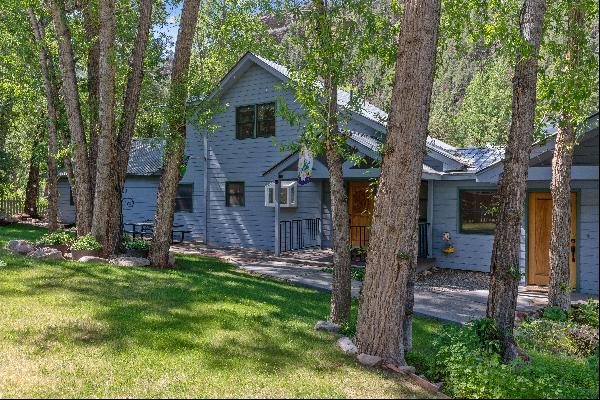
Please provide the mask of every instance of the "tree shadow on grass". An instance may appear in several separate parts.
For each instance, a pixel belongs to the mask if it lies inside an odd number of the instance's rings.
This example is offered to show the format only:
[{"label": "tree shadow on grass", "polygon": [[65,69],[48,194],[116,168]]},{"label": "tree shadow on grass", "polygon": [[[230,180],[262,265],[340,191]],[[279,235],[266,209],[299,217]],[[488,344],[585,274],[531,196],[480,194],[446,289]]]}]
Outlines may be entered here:
[{"label": "tree shadow on grass", "polygon": [[[36,261],[27,267],[37,271],[23,275],[21,282],[27,290],[12,295],[25,296],[38,296],[53,293],[67,293],[69,303],[79,304],[94,321],[96,331],[87,331],[77,322],[73,325],[44,327],[41,333],[18,332],[22,340],[40,344],[43,351],[45,344],[62,340],[71,342],[77,346],[100,345],[107,346],[116,352],[127,352],[138,348],[172,355],[178,353],[184,356],[194,355],[205,367],[220,369],[232,367],[273,371],[296,367],[311,360],[311,348],[318,347],[318,342],[331,344],[328,336],[310,329],[315,321],[326,316],[328,311],[328,294],[252,276],[218,260],[188,256],[178,257],[177,270],[159,270],[143,268],[129,268],[68,262]],[[340,356],[336,356],[336,362],[346,360]]]}]

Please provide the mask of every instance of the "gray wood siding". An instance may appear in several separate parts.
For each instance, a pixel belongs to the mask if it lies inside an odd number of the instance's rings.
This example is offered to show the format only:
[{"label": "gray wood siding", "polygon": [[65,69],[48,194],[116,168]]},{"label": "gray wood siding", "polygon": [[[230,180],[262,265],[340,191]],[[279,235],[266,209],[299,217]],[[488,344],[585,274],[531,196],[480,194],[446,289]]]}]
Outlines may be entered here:
[{"label": "gray wood siding", "polygon": [[[236,139],[235,110],[239,106],[270,102],[276,102],[276,98],[282,98],[294,111],[300,108],[294,101],[293,93],[280,87],[281,83],[277,78],[261,68],[254,65],[236,79],[238,80],[221,96],[221,102],[227,106],[227,110],[215,117],[211,122],[219,128],[208,136],[208,183],[209,197],[208,234],[207,243],[222,246],[257,247],[274,250],[274,208],[264,206],[264,188],[270,181],[261,175],[288,153],[278,151],[278,144],[289,144],[298,137],[298,131],[279,117],[276,118],[276,138]],[[319,180],[306,185],[298,187],[298,208],[281,208],[279,220],[305,219],[321,217],[321,186]],[[245,182],[245,207],[225,207],[225,183],[238,181]],[[347,124],[349,128],[369,133],[374,130],[354,120]],[[189,130],[196,133],[195,128],[190,125]],[[201,139],[199,135],[193,133],[193,137]]]},{"label": "gray wood siding", "polygon": [[[434,187],[432,237],[433,256],[440,267],[447,268],[488,272],[493,243],[493,235],[481,234],[467,234],[459,232],[459,210],[458,205],[459,189],[466,189],[495,188],[497,185],[489,185],[468,181],[433,181]],[[441,251],[446,245],[442,238],[444,232],[449,232],[453,244],[456,250],[455,254],[447,255]]]},{"label": "gray wood siding", "polygon": [[[437,265],[444,268],[489,272],[489,267],[493,243],[493,235],[459,233],[458,206],[459,189],[478,188],[494,188],[496,185],[485,185],[471,181],[434,181],[434,218],[432,238],[433,252]],[[572,189],[578,192],[579,207],[578,211],[579,227],[578,252],[578,291],[590,294],[598,294],[599,258],[598,242],[600,238],[599,233],[599,208],[598,181],[572,181]],[[525,277],[527,240],[526,231],[526,219],[523,218],[521,245],[521,271]],[[440,251],[446,245],[441,239],[444,232],[450,232],[453,244],[457,251],[451,255],[446,255]],[[529,181],[528,190],[549,190],[549,181]]]}]

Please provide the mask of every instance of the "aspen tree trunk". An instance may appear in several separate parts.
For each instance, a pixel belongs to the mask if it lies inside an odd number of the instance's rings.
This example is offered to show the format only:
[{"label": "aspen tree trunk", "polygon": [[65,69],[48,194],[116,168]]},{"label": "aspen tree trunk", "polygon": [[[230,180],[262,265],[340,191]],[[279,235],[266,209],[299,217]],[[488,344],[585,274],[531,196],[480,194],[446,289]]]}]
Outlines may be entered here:
[{"label": "aspen tree trunk", "polygon": [[129,69],[121,118],[118,129],[116,161],[113,172],[115,176],[115,190],[116,195],[111,197],[112,201],[111,210],[119,210],[119,212],[111,212],[110,217],[108,231],[113,240],[112,252],[116,252],[120,246],[121,236],[120,218],[122,211],[122,193],[124,188],[132,140],[134,132],[142,82],[144,74],[144,57],[147,47],[152,11],[152,0],[141,0],[139,6],[139,17],[136,37],[129,64]]},{"label": "aspen tree trunk", "polygon": [[98,147],[99,113],[99,74],[100,44],[98,36],[99,27],[97,21],[98,16],[93,11],[92,2],[89,2],[83,6],[82,12],[85,36],[89,44],[87,63],[87,86],[88,96],[87,100],[88,114],[89,147],[88,151],[90,174],[90,183],[92,190],[92,199],[95,195],[97,167]]},{"label": "aspen tree trunk", "polygon": [[89,233],[91,228],[93,204],[86,136],[81,112],[80,101],[75,70],[74,55],[70,31],[66,23],[63,0],[46,0],[55,26],[59,48],[60,64],[62,76],[62,88],[73,150],[74,175],[76,182],[75,198],[77,217],[77,232],[79,236]]},{"label": "aspen tree trunk", "polygon": [[[347,323],[350,317],[352,296],[351,291],[351,264],[349,228],[348,200],[343,175],[343,158],[340,152],[340,142],[345,143],[345,139],[340,140],[340,136],[338,124],[337,83],[333,72],[324,67],[324,90],[326,94],[326,108],[324,117],[326,124],[324,135],[325,141],[325,150],[330,180],[330,191],[332,214],[333,268],[332,291],[330,313],[330,321],[339,324]],[[315,0],[314,4],[319,14],[317,26],[320,41],[320,46],[324,49],[330,45],[332,30],[329,20],[327,6],[325,0]],[[327,63],[327,59],[322,62]]]},{"label": "aspen tree trunk", "polygon": [[169,249],[171,243],[176,194],[180,170],[183,160],[185,147],[186,125],[186,109],[188,74],[192,46],[195,28],[198,20],[200,0],[184,0],[176,44],[172,71],[169,104],[169,133],[165,150],[165,159],[159,187],[154,233],[149,256],[151,265],[158,267],[169,267]]},{"label": "aspen tree trunk", "polygon": [[93,213],[92,228],[91,232],[96,239],[103,246],[102,253],[107,256],[112,250],[112,243],[111,236],[108,231],[110,215],[116,211],[110,207],[114,204],[113,199],[117,196],[114,171],[116,156],[115,117],[115,56],[114,52],[115,40],[115,9],[114,0],[99,0],[99,15],[100,19],[99,42],[100,57],[99,62],[99,105],[100,133],[98,139],[98,154],[96,168],[96,184]]},{"label": "aspen tree trunk", "polygon": [[502,338],[502,359],[507,362],[517,357],[517,348],[513,339],[514,315],[518,296],[521,226],[525,202],[529,160],[533,133],[536,102],[537,60],[542,33],[543,21],[546,6],[544,0],[525,0],[521,14],[520,29],[522,38],[530,45],[526,53],[520,52],[517,57],[513,81],[512,118],[504,162],[504,167],[498,186],[498,194],[500,210],[498,218],[491,260],[491,273],[490,288],[487,306],[487,317],[494,320]]},{"label": "aspen tree trunk", "polygon": [[47,50],[44,44],[45,33],[43,24],[37,18],[32,8],[28,8],[28,13],[35,40],[39,47],[38,52],[38,57],[44,84],[44,91],[46,99],[48,134],[47,179],[46,185],[47,189],[47,197],[48,203],[47,214],[48,232],[54,232],[58,227],[58,197],[57,182],[58,178],[56,154],[57,152],[57,134],[58,114],[57,110],[58,98],[58,94],[54,84],[51,78],[51,65]]},{"label": "aspen tree trunk", "polygon": [[39,195],[40,171],[39,161],[36,153],[36,149],[39,145],[41,132],[38,132],[34,139],[32,146],[32,153],[30,159],[27,183],[26,184],[25,200],[24,205],[24,212],[33,218],[38,218],[38,214],[37,203]]},{"label": "aspen tree trunk", "polygon": [[416,230],[418,226],[419,191],[424,158],[435,64],[440,16],[440,0],[406,0],[404,4],[392,98],[392,108],[388,123],[388,136],[383,161],[379,188],[376,196],[371,237],[378,240],[370,240],[364,281],[361,293],[357,325],[356,341],[360,352],[381,357],[386,361],[399,365],[405,365],[404,346],[405,310],[409,295],[407,287],[417,256]]},{"label": "aspen tree trunk", "polygon": [[[570,309],[571,301],[570,268],[571,210],[570,203],[571,181],[571,173],[574,149],[577,138],[575,127],[567,113],[562,113],[561,118],[561,125],[558,129],[552,163],[552,174],[551,189],[553,205],[552,210],[552,228],[550,248],[550,276],[548,297],[550,306],[555,306],[566,310]],[[584,17],[583,12],[576,2],[572,2],[569,12],[568,30],[567,37],[569,48],[568,59],[571,71],[579,61],[580,48],[578,41],[578,35],[584,28]]]},{"label": "aspen tree trunk", "polygon": [[351,258],[350,253],[349,230],[348,198],[344,184],[343,173],[343,159],[339,151],[338,144],[335,139],[339,134],[337,120],[337,86],[331,77],[324,82],[328,94],[327,117],[326,156],[330,178],[333,233],[333,247],[334,251],[333,260],[333,273],[330,318],[332,322],[339,324],[349,322],[352,298],[351,295]]}]

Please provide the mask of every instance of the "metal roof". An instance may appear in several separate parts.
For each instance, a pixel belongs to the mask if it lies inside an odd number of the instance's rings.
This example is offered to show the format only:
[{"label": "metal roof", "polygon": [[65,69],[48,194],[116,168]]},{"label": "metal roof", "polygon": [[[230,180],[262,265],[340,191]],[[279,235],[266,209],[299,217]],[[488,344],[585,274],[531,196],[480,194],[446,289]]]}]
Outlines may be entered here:
[{"label": "metal roof", "polygon": [[165,139],[149,138],[150,139],[133,139],[131,146],[131,151],[127,171],[127,175],[145,176],[160,175],[162,170]]},{"label": "metal roof", "polygon": [[[386,125],[388,114],[371,103],[364,101],[356,112],[366,118],[383,126]],[[251,54],[287,78],[291,80],[291,74],[287,67],[253,53],[249,53]],[[338,105],[344,107],[348,107],[351,101],[352,95],[348,92],[338,88]]]},{"label": "metal roof", "polygon": [[485,146],[487,147],[459,148],[455,150],[472,165],[475,171],[479,171],[503,159],[504,157],[504,147]]},{"label": "metal roof", "polygon": [[[143,139],[132,139],[130,158],[128,164],[127,175],[136,176],[157,176],[161,175],[162,171],[164,147],[165,142],[164,139],[154,138],[147,138]],[[59,177],[66,177],[66,172],[63,170],[59,172]]]}]

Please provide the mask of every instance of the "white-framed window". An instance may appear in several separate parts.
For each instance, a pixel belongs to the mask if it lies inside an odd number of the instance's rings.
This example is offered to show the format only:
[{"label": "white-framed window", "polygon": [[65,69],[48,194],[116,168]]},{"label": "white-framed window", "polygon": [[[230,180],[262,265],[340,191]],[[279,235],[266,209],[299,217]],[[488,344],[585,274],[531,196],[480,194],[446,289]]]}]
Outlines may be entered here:
[{"label": "white-framed window", "polygon": [[[280,207],[297,207],[297,181],[281,181],[280,194]],[[275,207],[275,185],[273,181],[265,186],[265,206],[270,207]]]}]

